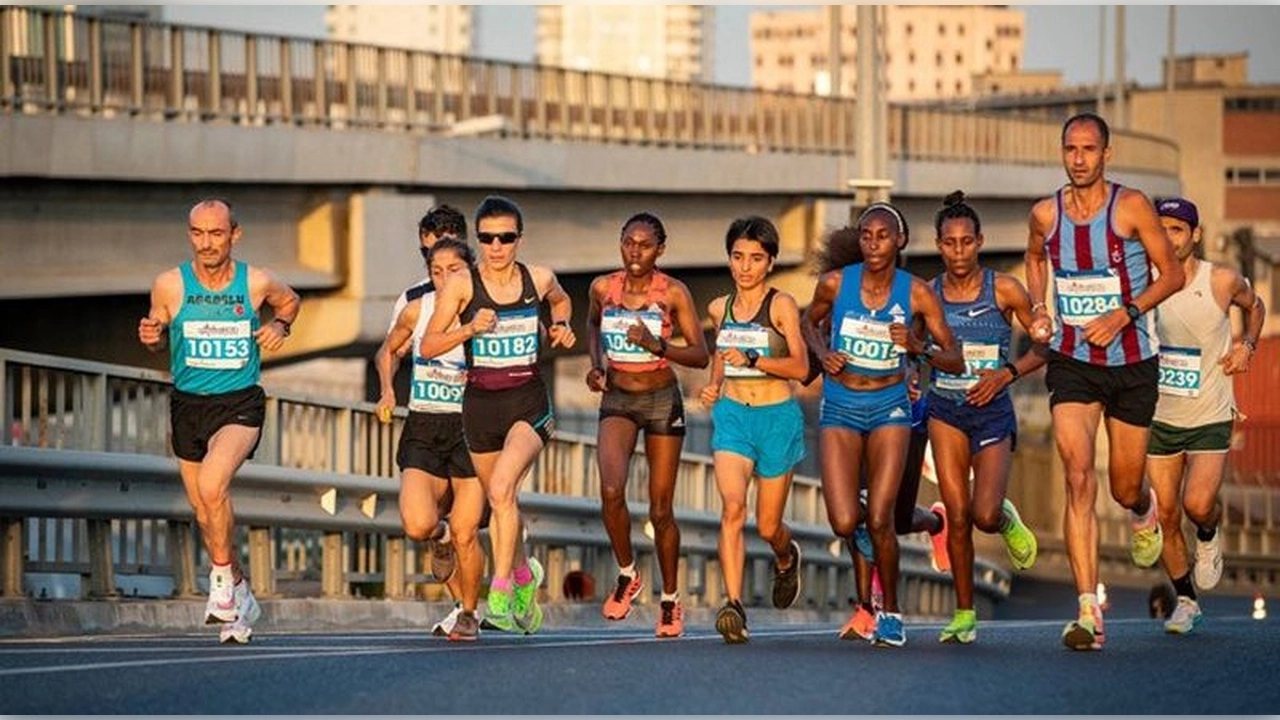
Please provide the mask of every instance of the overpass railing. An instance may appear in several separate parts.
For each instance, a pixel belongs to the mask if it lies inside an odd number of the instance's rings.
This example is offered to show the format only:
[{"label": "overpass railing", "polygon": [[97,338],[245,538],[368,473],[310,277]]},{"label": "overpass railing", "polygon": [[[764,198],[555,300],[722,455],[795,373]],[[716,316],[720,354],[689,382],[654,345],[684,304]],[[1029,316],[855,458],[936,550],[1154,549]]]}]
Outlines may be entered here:
[{"label": "overpass railing", "polygon": [[[166,575],[179,598],[196,593],[197,567],[205,567],[168,439],[168,375],[156,371],[0,349],[0,415],[11,437],[0,452],[0,594],[22,597],[24,572],[57,572],[83,575],[91,598],[116,595],[116,574]],[[374,594],[395,598],[429,590],[427,556],[402,538],[393,453],[406,416],[401,408],[388,426],[377,421],[372,403],[351,404],[273,393],[268,398],[266,423],[255,459],[245,464],[232,487],[254,591],[267,598],[277,594],[277,579],[318,578],[322,597]],[[565,574],[578,569],[607,582],[616,569],[599,516],[599,488],[594,439],[559,433],[539,458],[521,496],[531,549],[547,565],[547,598],[561,600]],[[680,592],[694,604],[718,605],[720,584],[717,555],[720,507],[710,457],[684,455],[680,463],[675,510],[682,532]],[[786,516],[805,552],[805,605],[815,608],[842,608],[853,591],[851,562],[829,533],[818,481],[796,478]],[[930,569],[925,542],[902,542],[904,611],[930,615],[948,614],[953,601],[948,578]],[[628,490],[639,562],[657,576],[651,538],[646,535],[647,467],[639,454],[633,464]],[[746,597],[767,597],[771,552],[748,527]],[[980,560],[976,569],[983,603],[1008,594],[1010,577],[1002,568]]]},{"label": "overpass railing", "polygon": [[[61,113],[180,122],[228,123],[247,126],[279,124],[332,129],[363,128],[416,133],[487,132],[522,137],[768,152],[852,154],[858,130],[854,100],[591,72],[345,42],[254,34],[159,23],[105,20],[50,9],[0,6],[0,113]],[[897,160],[939,160],[971,163],[1057,165],[1060,143],[1058,123],[958,111],[891,105],[887,131],[890,156]],[[1178,175],[1178,148],[1163,138],[1120,130],[1113,132],[1118,170]]]}]

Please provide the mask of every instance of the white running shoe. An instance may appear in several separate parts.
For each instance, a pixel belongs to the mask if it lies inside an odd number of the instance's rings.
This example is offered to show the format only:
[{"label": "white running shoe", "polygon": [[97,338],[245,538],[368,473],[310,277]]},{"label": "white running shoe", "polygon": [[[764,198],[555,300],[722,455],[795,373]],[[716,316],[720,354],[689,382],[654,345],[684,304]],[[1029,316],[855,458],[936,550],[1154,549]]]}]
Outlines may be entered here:
[{"label": "white running shoe", "polygon": [[[453,610],[444,618],[433,626],[431,631],[433,636],[446,637],[452,633],[459,617],[463,610],[462,606],[460,602],[455,602]],[[482,621],[482,613],[478,607],[474,612],[478,623]]]},{"label": "white running shoe", "polygon": [[1186,596],[1178,596],[1177,604],[1171,616],[1165,621],[1164,626],[1166,632],[1176,634],[1188,634],[1202,621],[1202,614],[1198,602]]},{"label": "white running shoe", "polygon": [[1216,533],[1210,541],[1200,541],[1197,537],[1195,550],[1194,579],[1196,586],[1202,590],[1208,590],[1213,588],[1219,583],[1222,574],[1224,561],[1220,540],[1220,533]]},{"label": "white running shoe", "polygon": [[233,623],[239,616],[235,594],[234,579],[229,566],[224,569],[215,568],[210,572],[209,581],[209,594],[206,606],[206,613],[205,624]]},{"label": "white running shoe", "polygon": [[220,630],[220,643],[228,643],[247,644],[252,636],[252,623],[256,622],[261,616],[261,607],[254,596],[247,580],[243,579],[234,586],[234,595],[238,612],[238,618],[233,622],[224,624]]}]

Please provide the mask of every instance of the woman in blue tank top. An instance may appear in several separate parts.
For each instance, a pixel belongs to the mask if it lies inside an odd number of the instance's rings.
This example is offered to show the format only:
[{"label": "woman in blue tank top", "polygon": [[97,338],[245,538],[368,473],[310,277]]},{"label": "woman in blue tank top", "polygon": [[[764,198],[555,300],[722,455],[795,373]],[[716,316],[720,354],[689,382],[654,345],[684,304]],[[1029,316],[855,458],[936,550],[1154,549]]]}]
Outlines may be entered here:
[{"label": "woman in blue tank top", "polygon": [[1017,378],[1046,364],[1045,345],[1039,344],[1014,363],[1010,357],[1011,319],[1016,315],[1025,329],[1033,320],[1028,292],[1016,278],[981,266],[978,253],[984,242],[979,216],[958,191],[949,195],[935,217],[936,243],[946,271],[931,282],[943,305],[948,325],[960,341],[965,362],[963,373],[951,373],[934,368],[928,402],[929,434],[939,488],[947,518],[947,543],[957,600],[953,621],[940,632],[940,643],[969,643],[976,639],[976,618],[973,596],[973,528],[1002,535],[1015,569],[1027,569],[1034,563],[1037,547],[1035,536],[1023,524],[1014,505],[1006,497],[1012,453],[1016,444],[1017,419],[1007,389]]},{"label": "woman in blue tank top", "polygon": [[[873,640],[881,645],[901,646],[906,640],[897,603],[898,547],[893,515],[910,438],[911,409],[905,382],[905,355],[924,357],[930,363],[958,373],[963,367],[959,350],[945,322],[939,300],[926,283],[897,268],[898,256],[906,241],[905,224],[897,207],[877,202],[859,217],[858,228],[863,262],[822,274],[804,319],[805,338],[825,369],[819,440],[823,493],[832,530],[852,546],[859,519],[859,479],[864,466],[867,470],[868,500],[867,523],[884,589],[884,609],[877,617]],[[937,342],[927,347],[908,326],[918,315]]]}]

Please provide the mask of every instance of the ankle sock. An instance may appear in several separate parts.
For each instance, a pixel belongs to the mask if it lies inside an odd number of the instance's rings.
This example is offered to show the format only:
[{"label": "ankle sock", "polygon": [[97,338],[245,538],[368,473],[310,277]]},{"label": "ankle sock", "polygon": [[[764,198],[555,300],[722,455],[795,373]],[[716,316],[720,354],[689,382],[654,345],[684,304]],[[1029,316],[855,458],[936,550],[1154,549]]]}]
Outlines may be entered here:
[{"label": "ankle sock", "polygon": [[534,576],[527,562],[518,567],[513,570],[513,579],[515,584],[521,586],[525,586],[532,582]]},{"label": "ankle sock", "polygon": [[508,577],[496,577],[492,579],[490,586],[491,590],[495,590],[503,592],[510,592],[512,589],[512,580]]}]

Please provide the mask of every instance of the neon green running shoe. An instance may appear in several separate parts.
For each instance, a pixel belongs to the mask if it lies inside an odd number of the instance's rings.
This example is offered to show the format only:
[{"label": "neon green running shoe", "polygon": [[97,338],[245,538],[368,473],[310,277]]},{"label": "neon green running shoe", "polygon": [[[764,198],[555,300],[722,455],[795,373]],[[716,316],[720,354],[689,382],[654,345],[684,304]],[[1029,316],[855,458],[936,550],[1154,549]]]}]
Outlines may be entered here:
[{"label": "neon green running shoe", "polygon": [[1037,559],[1038,545],[1035,535],[1022,521],[1016,507],[1007,497],[1002,504],[1003,511],[1008,520],[1008,527],[1001,532],[1010,558],[1015,569],[1022,570],[1031,568]]},{"label": "neon green running shoe", "polygon": [[976,611],[972,609],[956,609],[952,621],[940,632],[939,643],[953,643],[968,644],[974,642],[976,638]]},{"label": "neon green running shoe", "polygon": [[1132,560],[1139,567],[1153,567],[1161,556],[1163,545],[1162,529],[1159,523],[1157,499],[1154,490],[1150,490],[1150,508],[1147,520],[1143,521],[1135,519],[1132,524],[1132,533],[1130,547]]},{"label": "neon green running shoe", "polygon": [[523,618],[516,617],[516,624],[522,630],[525,635],[531,635],[536,633],[542,627],[544,620],[544,611],[540,604],[535,601],[528,616]]},{"label": "neon green running shoe", "polygon": [[532,576],[531,582],[526,585],[515,585],[513,591],[514,598],[513,609],[513,615],[516,622],[525,634],[533,634],[542,624],[543,613],[537,601],[537,592],[545,577],[545,571],[540,562],[534,557],[530,556],[527,560]]},{"label": "neon green running shoe", "polygon": [[487,597],[487,611],[485,615],[486,623],[496,629],[506,632],[516,632],[517,628],[514,620],[513,611],[514,600],[512,591],[502,591],[490,587]]}]

